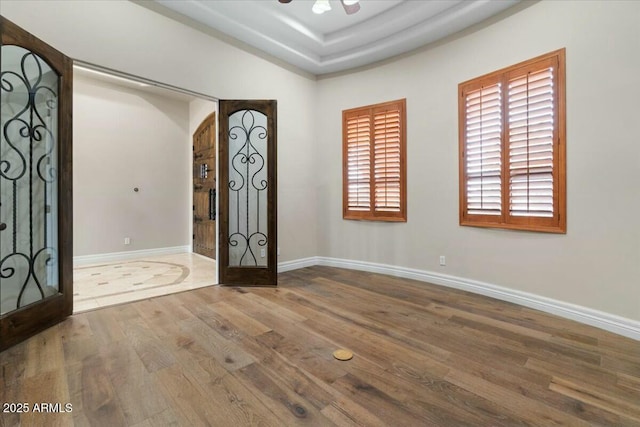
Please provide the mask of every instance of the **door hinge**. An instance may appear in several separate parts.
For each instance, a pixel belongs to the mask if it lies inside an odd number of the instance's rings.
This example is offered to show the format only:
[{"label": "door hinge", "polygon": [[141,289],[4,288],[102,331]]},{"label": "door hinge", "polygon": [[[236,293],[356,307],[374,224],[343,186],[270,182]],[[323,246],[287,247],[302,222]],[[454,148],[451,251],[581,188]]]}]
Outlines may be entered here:
[{"label": "door hinge", "polygon": [[192,205],[192,210],[195,211],[195,205]]},{"label": "door hinge", "polygon": [[192,237],[192,239],[195,239],[195,234],[193,234]]},{"label": "door hinge", "polygon": [[192,145],[192,151],[195,151],[195,145]]}]

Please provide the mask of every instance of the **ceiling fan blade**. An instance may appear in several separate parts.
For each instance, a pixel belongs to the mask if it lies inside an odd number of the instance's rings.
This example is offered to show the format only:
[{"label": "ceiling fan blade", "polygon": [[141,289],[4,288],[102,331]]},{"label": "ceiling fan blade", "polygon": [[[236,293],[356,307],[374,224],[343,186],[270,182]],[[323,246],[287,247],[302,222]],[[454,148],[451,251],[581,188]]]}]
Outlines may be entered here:
[{"label": "ceiling fan blade", "polygon": [[346,5],[344,2],[344,0],[340,0],[341,3],[346,13],[346,14],[350,15],[355,13],[359,11],[360,9],[360,4],[358,3],[356,3],[352,5]]}]

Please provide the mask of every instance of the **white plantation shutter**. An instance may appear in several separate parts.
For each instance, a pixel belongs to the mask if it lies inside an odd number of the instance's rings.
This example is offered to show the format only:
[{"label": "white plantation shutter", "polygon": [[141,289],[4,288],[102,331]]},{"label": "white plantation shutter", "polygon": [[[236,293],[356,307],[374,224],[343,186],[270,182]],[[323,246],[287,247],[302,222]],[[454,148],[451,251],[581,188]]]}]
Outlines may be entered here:
[{"label": "white plantation shutter", "polygon": [[395,108],[374,113],[374,170],[375,194],[374,201],[375,210],[380,211],[400,212],[401,206],[401,121],[399,109]]},{"label": "white plantation shutter", "polygon": [[394,221],[406,221],[406,209],[405,190],[406,182],[405,159],[405,99],[386,103],[343,111],[343,140],[344,174],[343,216],[348,219],[364,219]]},{"label": "white plantation shutter", "polygon": [[371,169],[371,147],[370,128],[371,120],[369,115],[358,115],[347,119],[346,129],[347,149],[347,204],[349,210],[356,210],[369,211],[371,207],[370,199],[371,191],[370,173]]},{"label": "white plantation shutter", "polygon": [[562,49],[478,78],[459,84],[460,182],[460,224],[562,233],[566,232],[565,98],[564,49]]},{"label": "white plantation shutter", "polygon": [[501,215],[501,148],[502,116],[501,85],[497,83],[468,93],[466,97],[465,156],[466,165],[467,209],[468,214]]},{"label": "white plantation shutter", "polygon": [[553,68],[547,68],[510,79],[508,93],[509,127],[509,192],[510,214],[516,216],[529,216],[552,217],[554,212],[553,195],[554,178],[553,173],[554,104],[554,96]]}]

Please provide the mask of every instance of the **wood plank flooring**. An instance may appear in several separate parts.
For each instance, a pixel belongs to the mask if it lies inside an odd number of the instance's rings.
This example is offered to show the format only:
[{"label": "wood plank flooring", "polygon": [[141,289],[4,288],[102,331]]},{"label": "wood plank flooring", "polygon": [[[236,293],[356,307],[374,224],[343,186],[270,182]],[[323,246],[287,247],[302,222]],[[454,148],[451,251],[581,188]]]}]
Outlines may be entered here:
[{"label": "wood plank flooring", "polygon": [[[1,413],[0,426],[299,426],[471,426],[568,425],[640,426],[640,342],[526,308],[477,295],[382,275],[326,267],[312,267],[281,274],[278,289],[210,287],[78,314],[35,337],[0,354],[0,403],[29,403],[29,413]],[[71,404],[72,412],[58,413],[33,412],[35,403]],[[346,347],[354,352],[354,359],[342,363],[332,358],[333,350]]]}]

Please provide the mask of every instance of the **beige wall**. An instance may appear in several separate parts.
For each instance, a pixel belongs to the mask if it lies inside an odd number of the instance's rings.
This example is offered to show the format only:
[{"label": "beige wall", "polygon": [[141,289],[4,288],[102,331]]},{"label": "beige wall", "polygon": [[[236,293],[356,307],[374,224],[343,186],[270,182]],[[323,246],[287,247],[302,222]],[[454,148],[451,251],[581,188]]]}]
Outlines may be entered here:
[{"label": "beige wall", "polygon": [[[73,161],[74,167],[74,256],[91,255],[138,250],[184,246],[189,244],[191,170],[190,165],[191,146],[189,135],[189,103],[117,84],[80,76],[75,72],[74,91]],[[124,245],[125,236],[131,239],[131,245]]]},{"label": "beige wall", "polygon": [[197,129],[204,119],[212,113],[217,111],[217,103],[215,102],[203,99],[195,99],[189,103],[189,137],[191,142],[193,135]]},{"label": "beige wall", "polygon": [[315,170],[314,166],[316,82],[170,19],[128,1],[109,0],[75,1],[23,1],[2,1],[2,15],[73,58],[180,87],[223,99],[276,99],[278,103],[278,235],[282,261],[313,256],[317,253]]},{"label": "beige wall", "polygon": [[[468,278],[640,320],[640,228],[637,220],[640,209],[640,146],[637,136],[640,64],[640,2],[586,2],[542,1],[486,28],[394,62],[368,70],[319,80],[317,163],[319,174],[319,255],[390,264]],[[458,170],[457,83],[562,47],[567,47],[567,129],[568,233],[560,235],[463,227],[458,226]],[[341,219],[341,111],[348,108],[407,97],[408,171],[408,223],[395,224],[348,221]],[[438,266],[438,255],[447,255],[447,267]]]}]

